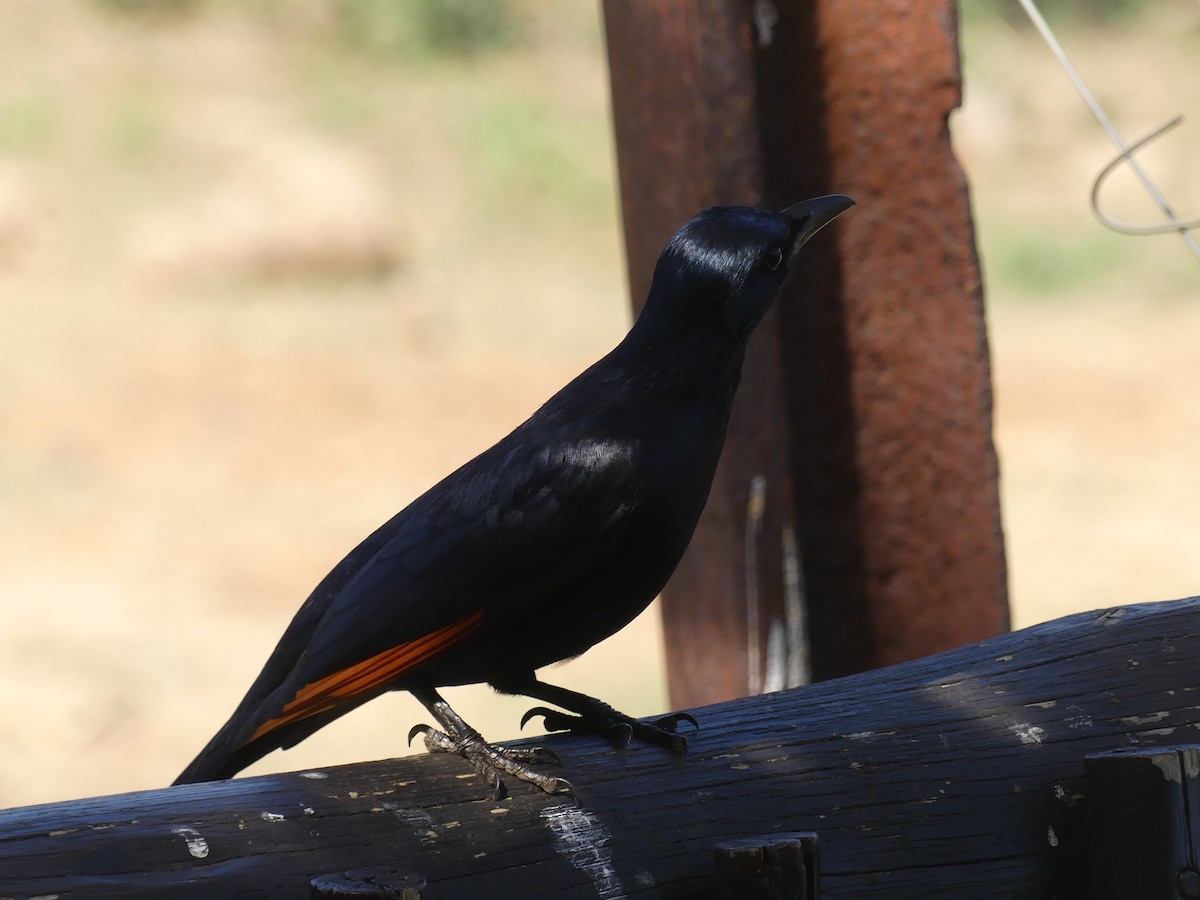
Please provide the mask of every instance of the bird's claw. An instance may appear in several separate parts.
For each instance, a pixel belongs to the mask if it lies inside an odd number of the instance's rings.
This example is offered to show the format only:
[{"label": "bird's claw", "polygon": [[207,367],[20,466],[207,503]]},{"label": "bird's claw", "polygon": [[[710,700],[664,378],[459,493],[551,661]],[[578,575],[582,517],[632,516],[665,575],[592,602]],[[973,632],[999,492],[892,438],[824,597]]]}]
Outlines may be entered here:
[{"label": "bird's claw", "polygon": [[407,745],[411,747],[412,742],[418,734],[424,734],[427,736],[434,731],[429,725],[423,724],[419,724],[412,727],[409,732],[407,738]]},{"label": "bird's claw", "polygon": [[553,732],[570,731],[579,731],[599,734],[621,746],[629,746],[635,731],[629,723],[617,720],[596,721],[588,717],[566,713],[542,706],[529,709],[523,716],[520,722],[522,728],[531,719],[536,716],[542,716],[544,730]]},{"label": "bird's claw", "polygon": [[546,731],[557,731],[570,730],[571,724],[561,724],[576,717],[568,716],[560,711],[542,706],[530,708],[522,717],[519,726],[522,731],[526,725],[533,717],[542,716],[544,720],[543,726]]},{"label": "bird's claw", "polygon": [[587,717],[563,712],[546,707],[534,707],[525,713],[520,722],[522,728],[532,717],[539,716],[543,717],[543,728],[548,732],[587,732],[599,734],[622,746],[627,746],[632,739],[633,729],[623,722],[613,722],[595,723]]},{"label": "bird's claw", "polygon": [[492,788],[492,800],[498,802],[507,798],[508,794],[507,788],[498,771],[492,771],[489,778]]},{"label": "bird's claw", "polygon": [[512,748],[501,746],[495,748],[510,759],[526,763],[539,764],[562,765],[562,761],[558,754],[551,750],[543,747],[523,748]]},{"label": "bird's claw", "polygon": [[530,748],[531,761],[542,764],[562,765],[562,761],[558,754],[548,748],[540,747]]},{"label": "bird's claw", "polygon": [[652,723],[645,724],[639,723],[639,736],[665,747],[673,753],[680,754],[686,753],[688,748],[688,736],[677,731],[680,722],[686,722],[692,727],[691,734],[699,733],[700,727],[698,721],[688,713],[678,712],[660,718]]},{"label": "bird's claw", "polygon": [[561,765],[561,760],[555,752],[542,747],[526,748],[509,748],[499,745],[490,745],[473,728],[451,734],[424,724],[412,726],[408,735],[409,745],[418,734],[423,734],[426,751],[457,754],[470,762],[489,784],[492,800],[499,801],[509,796],[503,775],[513,776],[534,786],[549,794],[567,793],[577,800],[573,786],[564,779],[543,774],[531,768],[531,764],[548,764]]},{"label": "bird's claw", "polygon": [[[528,769],[523,764],[536,763],[561,765],[561,761],[555,753],[544,748],[516,749],[494,746],[495,757],[476,764],[490,784],[492,801],[500,802],[510,795],[502,775],[509,774],[535,786],[549,795],[569,795],[577,804],[578,800],[573,785],[565,779],[554,776],[546,776]],[[471,756],[467,755],[468,761],[477,762]]]},{"label": "bird's claw", "polygon": [[623,722],[619,722],[609,727],[607,735],[611,741],[623,747],[627,747],[631,744],[634,734],[634,730],[631,724]]},{"label": "bird's claw", "polygon": [[575,715],[543,706],[530,708],[520,719],[522,729],[533,717],[542,716],[544,729],[549,732],[571,731],[597,734],[606,738],[618,746],[628,747],[635,737],[660,745],[675,753],[685,753],[688,746],[687,736],[676,731],[680,723],[688,723],[694,733],[700,731],[698,721],[688,713],[681,712],[668,715],[648,723],[639,721],[607,708],[602,712],[595,715]]},{"label": "bird's claw", "polygon": [[578,798],[575,789],[571,783],[565,779],[555,777],[548,783],[553,787],[546,792],[556,795],[562,795],[569,796],[578,806]]},{"label": "bird's claw", "polygon": [[676,732],[680,722],[686,722],[692,726],[692,732],[695,733],[699,732],[700,728],[698,721],[688,713],[681,712],[677,712],[661,718],[655,721],[655,725],[667,731]]},{"label": "bird's claw", "polygon": [[[545,793],[553,796],[562,795],[568,795],[577,803],[578,799],[573,785],[565,779],[555,776],[547,776],[540,773],[526,773],[536,776],[536,780],[524,774],[511,773],[520,779],[535,786]],[[503,772],[493,769],[487,777],[493,788],[492,799],[499,801],[508,797],[508,791],[504,782],[501,777]],[[511,751],[504,751],[504,755],[508,756]]]}]

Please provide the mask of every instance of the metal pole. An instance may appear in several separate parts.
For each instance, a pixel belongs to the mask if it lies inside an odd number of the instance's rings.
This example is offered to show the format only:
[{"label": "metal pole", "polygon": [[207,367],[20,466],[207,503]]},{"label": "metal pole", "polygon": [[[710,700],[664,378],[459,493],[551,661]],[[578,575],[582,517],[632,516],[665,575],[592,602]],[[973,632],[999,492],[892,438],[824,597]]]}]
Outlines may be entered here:
[{"label": "metal pole", "polygon": [[835,191],[854,195],[860,205],[806,248],[787,291],[753,339],[714,490],[689,552],[664,593],[663,611],[672,699],[676,706],[692,706],[891,663],[993,635],[1008,628],[1005,567],[991,426],[990,377],[979,273],[965,181],[950,148],[946,118],[961,99],[954,4],[948,0],[819,0],[813,3],[604,1],[627,255],[635,304],[644,297],[656,255],[675,228],[705,206],[728,202],[779,208],[806,197]]}]

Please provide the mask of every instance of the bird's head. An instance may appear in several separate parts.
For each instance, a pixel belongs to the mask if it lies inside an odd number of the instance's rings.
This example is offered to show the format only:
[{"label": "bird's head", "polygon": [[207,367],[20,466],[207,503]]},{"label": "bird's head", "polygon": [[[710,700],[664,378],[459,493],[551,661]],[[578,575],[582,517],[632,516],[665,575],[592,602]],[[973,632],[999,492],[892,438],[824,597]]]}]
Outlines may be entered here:
[{"label": "bird's head", "polygon": [[744,342],[774,301],[788,275],[794,255],[819,230],[855,203],[845,195],[830,195],[811,199],[777,212],[744,207],[715,207],[697,214],[670,239],[657,264],[643,318],[650,316],[657,328],[688,329],[689,325],[718,328],[740,342]]}]

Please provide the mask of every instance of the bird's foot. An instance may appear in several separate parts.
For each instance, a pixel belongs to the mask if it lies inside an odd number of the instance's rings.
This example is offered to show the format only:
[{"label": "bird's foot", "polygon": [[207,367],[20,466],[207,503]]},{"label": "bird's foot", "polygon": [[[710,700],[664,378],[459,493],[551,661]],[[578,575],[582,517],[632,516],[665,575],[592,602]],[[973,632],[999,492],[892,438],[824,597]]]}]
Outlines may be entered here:
[{"label": "bird's foot", "polygon": [[595,706],[589,705],[582,714],[572,714],[542,706],[532,708],[520,719],[522,728],[533,717],[542,715],[546,731],[566,731],[598,734],[621,746],[626,746],[635,738],[660,746],[679,754],[685,753],[688,746],[687,736],[675,730],[682,721],[692,725],[693,733],[699,730],[698,720],[686,713],[674,713],[651,722],[643,722],[619,712],[601,701],[594,701]]},{"label": "bird's foot", "polygon": [[477,731],[468,727],[456,733],[447,733],[422,724],[413,727],[409,732],[408,741],[410,745],[416,734],[422,734],[425,747],[431,753],[440,752],[457,754],[469,762],[491,784],[493,800],[503,800],[509,793],[501,775],[508,775],[532,785],[549,794],[565,794],[575,797],[574,788],[567,780],[536,771],[530,765],[545,764],[561,764],[559,757],[551,750],[539,747],[526,749],[518,749],[489,744]]}]

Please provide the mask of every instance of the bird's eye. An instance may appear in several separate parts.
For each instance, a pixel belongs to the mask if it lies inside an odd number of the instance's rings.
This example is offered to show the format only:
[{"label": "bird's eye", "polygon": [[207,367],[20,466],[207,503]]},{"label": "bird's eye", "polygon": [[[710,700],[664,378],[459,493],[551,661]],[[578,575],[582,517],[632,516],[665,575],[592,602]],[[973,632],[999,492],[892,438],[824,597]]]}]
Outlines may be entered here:
[{"label": "bird's eye", "polygon": [[784,256],[783,251],[780,247],[772,247],[767,252],[764,261],[767,268],[771,271],[777,270],[781,264]]}]

